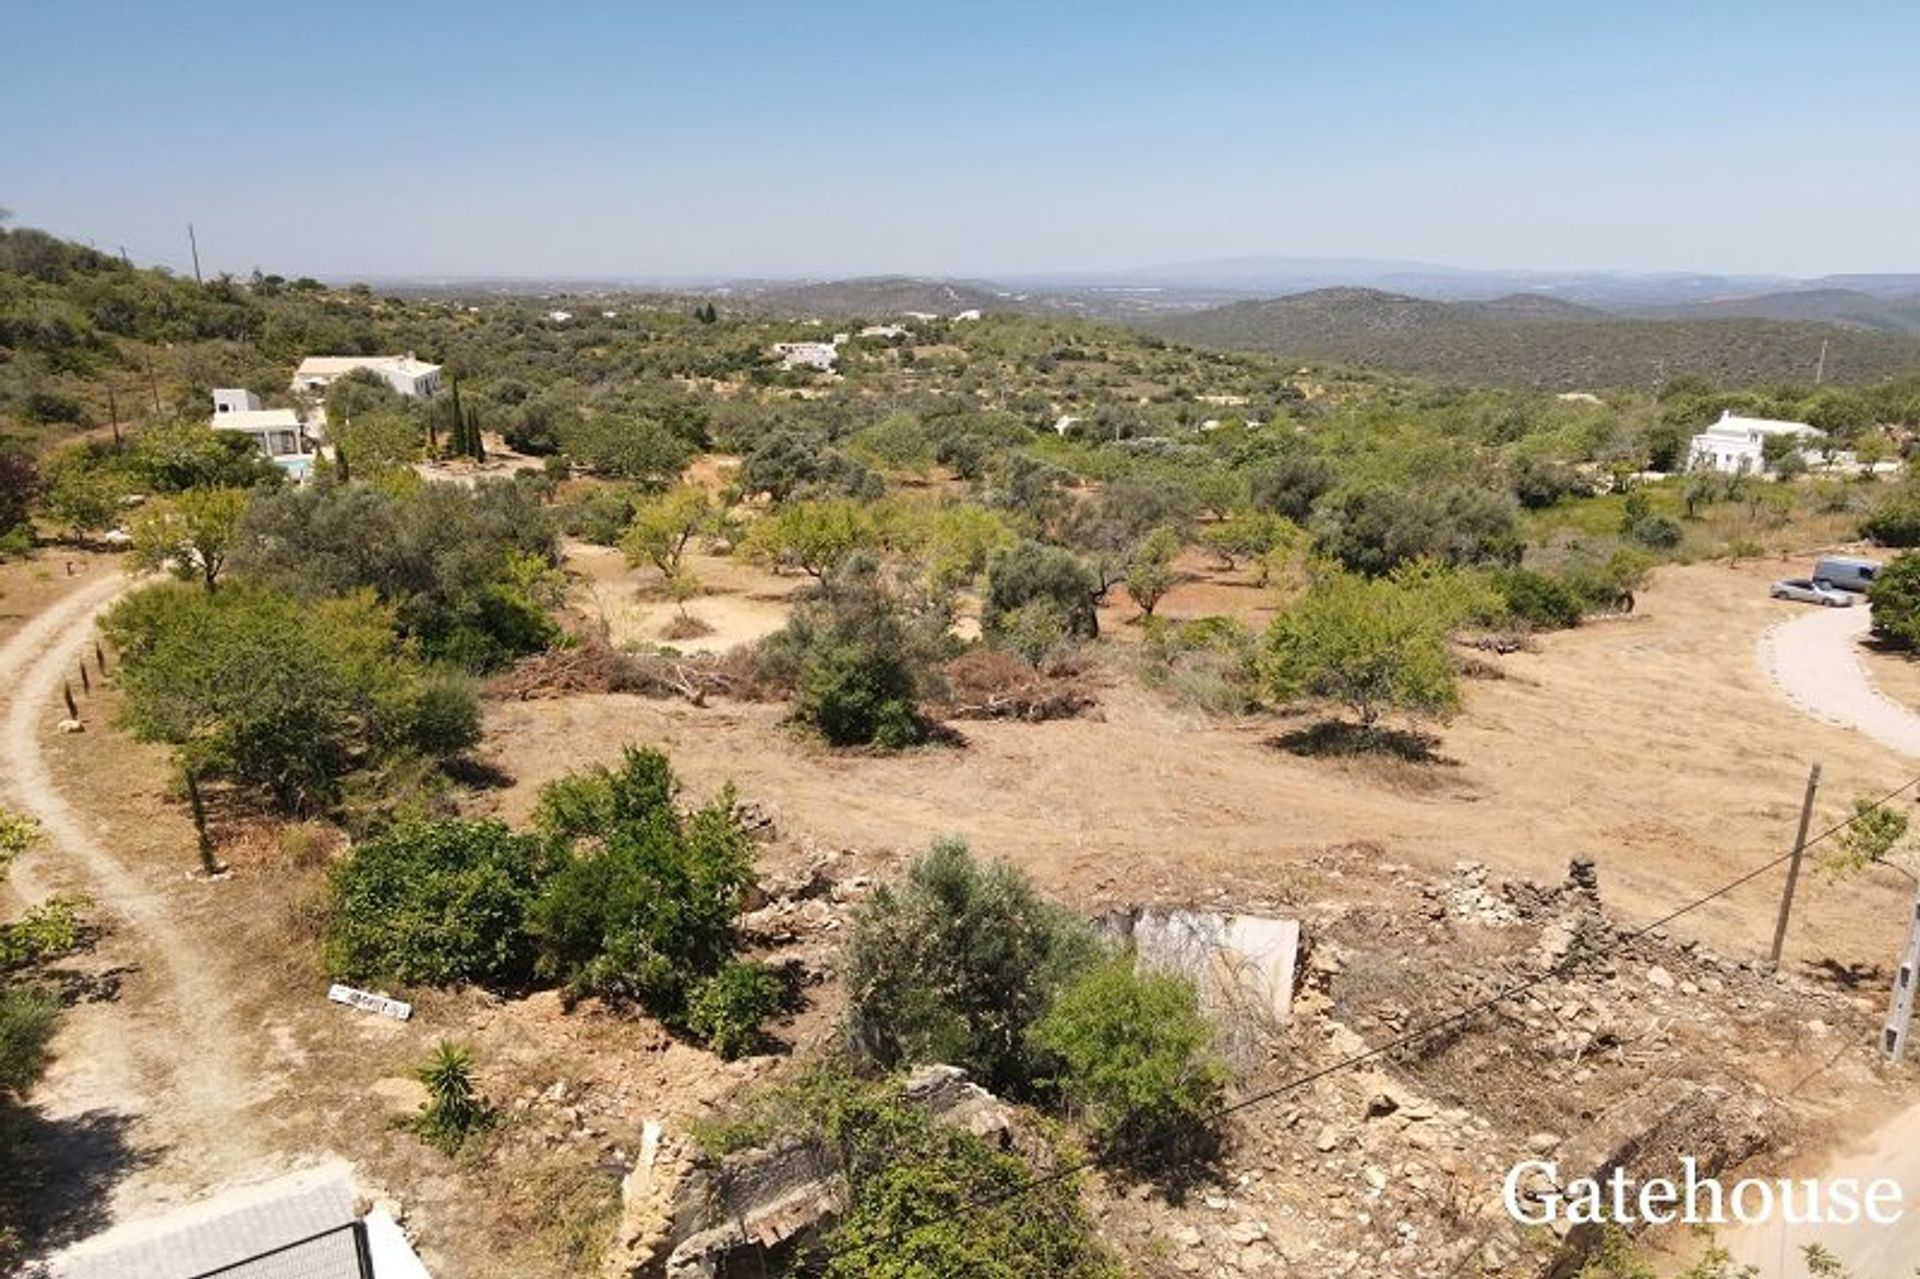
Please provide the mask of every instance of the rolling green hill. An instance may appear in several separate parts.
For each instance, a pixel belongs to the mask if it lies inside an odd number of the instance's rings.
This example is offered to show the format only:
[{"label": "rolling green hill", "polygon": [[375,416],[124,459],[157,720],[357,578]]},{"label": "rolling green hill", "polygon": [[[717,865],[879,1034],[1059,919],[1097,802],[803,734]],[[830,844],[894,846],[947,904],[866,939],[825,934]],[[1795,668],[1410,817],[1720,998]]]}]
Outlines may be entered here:
[{"label": "rolling green hill", "polygon": [[1853,290],[1836,288],[1799,290],[1712,301],[1647,313],[1653,318],[1711,319],[1716,318],[1753,318],[1786,321],[1812,321],[1893,334],[1920,335],[1920,295],[1905,297],[1880,297]]},{"label": "rolling green hill", "polygon": [[1446,303],[1363,289],[1326,289],[1269,300],[1234,304],[1154,321],[1144,326],[1162,337],[1201,345],[1342,362],[1357,367],[1459,382],[1561,391],[1618,387],[1654,387],[1686,375],[1731,388],[1812,379],[1825,341],[1827,381],[1860,385],[1920,371],[1920,338],[1819,322],[1757,318],[1623,319],[1551,298],[1527,294],[1478,303]]}]

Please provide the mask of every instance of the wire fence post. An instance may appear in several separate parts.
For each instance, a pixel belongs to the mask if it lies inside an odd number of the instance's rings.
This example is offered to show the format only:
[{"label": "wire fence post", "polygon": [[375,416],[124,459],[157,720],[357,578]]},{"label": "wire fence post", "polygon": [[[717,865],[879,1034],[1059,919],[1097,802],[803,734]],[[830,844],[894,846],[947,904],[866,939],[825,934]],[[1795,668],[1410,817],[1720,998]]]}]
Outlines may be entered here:
[{"label": "wire fence post", "polygon": [[1792,908],[1802,867],[1814,801],[1821,774],[1821,764],[1817,762],[1811,766],[1801,809],[1796,837],[1789,865],[1787,879],[1777,919],[1769,960],[1769,971],[1778,971],[1782,956]]},{"label": "wire fence post", "polygon": [[1908,939],[1902,961],[1896,966],[1891,1005],[1883,1035],[1883,1047],[1890,1061],[1896,1064],[1902,1060],[1909,1045],[1916,999],[1916,984],[1920,982],[1920,891],[1917,891],[1913,905]]}]

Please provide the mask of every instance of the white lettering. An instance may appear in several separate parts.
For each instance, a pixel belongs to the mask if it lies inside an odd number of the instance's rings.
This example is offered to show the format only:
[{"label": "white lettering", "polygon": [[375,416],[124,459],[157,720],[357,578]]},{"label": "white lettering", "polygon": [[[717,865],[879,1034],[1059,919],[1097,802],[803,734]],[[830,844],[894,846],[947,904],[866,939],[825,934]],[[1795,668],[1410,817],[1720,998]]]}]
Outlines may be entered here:
[{"label": "white lettering", "polygon": [[[1773,1215],[1774,1196],[1773,1187],[1764,1181],[1748,1179],[1736,1183],[1732,1191],[1731,1202],[1735,1218],[1742,1224],[1754,1225],[1766,1223]],[[1748,1207],[1750,1192],[1758,1192],[1761,1208],[1756,1212]]]},{"label": "white lettering", "polygon": [[1675,1215],[1671,1210],[1679,1198],[1678,1190],[1672,1181],[1664,1179],[1655,1179],[1641,1185],[1638,1201],[1641,1220],[1653,1225],[1671,1224],[1675,1219]]},{"label": "white lettering", "polygon": [[1858,1182],[1851,1178],[1840,1178],[1831,1184],[1828,1194],[1831,1209],[1827,1223],[1841,1226],[1857,1224],[1860,1218],[1859,1189]]},{"label": "white lettering", "polygon": [[1558,1183],[1558,1168],[1554,1163],[1541,1161],[1523,1161],[1512,1168],[1503,1185],[1503,1201],[1510,1218],[1524,1225],[1544,1225],[1553,1220],[1557,1212],[1558,1194],[1542,1195],[1539,1208],[1529,1210],[1522,1202],[1521,1182],[1532,1180],[1533,1174],[1539,1174],[1547,1183]]},{"label": "white lettering", "polygon": [[1857,1178],[1743,1179],[1728,1186],[1701,1174],[1696,1159],[1690,1156],[1681,1158],[1682,1179],[1657,1178],[1636,1183],[1623,1168],[1612,1168],[1603,1178],[1579,1177],[1560,1184],[1560,1167],[1554,1161],[1528,1160],[1514,1165],[1503,1182],[1502,1199],[1510,1219],[1525,1225],[1630,1224],[1720,1226],[1736,1223],[1751,1226],[1769,1223],[1777,1216],[1792,1226],[1851,1226],[1864,1220],[1877,1225],[1897,1225],[1905,1216],[1906,1192],[1896,1180],[1883,1178],[1865,1186]]},{"label": "white lettering", "polygon": [[1880,1179],[1872,1183],[1867,1192],[1866,1211],[1869,1220],[1878,1225],[1896,1225],[1903,1217],[1902,1203],[1903,1195],[1901,1187],[1891,1179]]}]

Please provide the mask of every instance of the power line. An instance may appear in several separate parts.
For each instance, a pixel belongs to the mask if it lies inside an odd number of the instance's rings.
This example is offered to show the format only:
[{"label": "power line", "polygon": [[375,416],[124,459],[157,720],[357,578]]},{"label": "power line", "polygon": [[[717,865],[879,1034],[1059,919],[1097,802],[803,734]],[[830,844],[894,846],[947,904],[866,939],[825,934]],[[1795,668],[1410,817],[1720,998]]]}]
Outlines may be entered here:
[{"label": "power line", "polygon": [[[1629,946],[1648,934],[1740,889],[1790,860],[1795,854],[1790,849],[1710,892],[1641,927],[1618,934],[1613,944],[1582,956],[1578,939],[1567,955],[1546,970],[1461,1009],[1403,1033],[1379,1045],[1295,1077],[1218,1108],[1185,1126],[1188,1132],[1203,1131],[1223,1119],[1303,1089],[1326,1078],[1367,1063],[1474,1018],[1568,973],[1580,962]],[[1055,1169],[1011,1189],[969,1200],[950,1211],[858,1244],[853,1251],[861,1253],[901,1242],[915,1234],[980,1210],[998,1207],[1045,1187],[1076,1176],[1092,1167],[1091,1162]],[[1920,784],[1919,775],[1806,840],[1802,851],[1832,837]],[[1177,1129],[1164,1129],[1120,1147],[1121,1153],[1131,1156],[1153,1150],[1184,1134]]]}]

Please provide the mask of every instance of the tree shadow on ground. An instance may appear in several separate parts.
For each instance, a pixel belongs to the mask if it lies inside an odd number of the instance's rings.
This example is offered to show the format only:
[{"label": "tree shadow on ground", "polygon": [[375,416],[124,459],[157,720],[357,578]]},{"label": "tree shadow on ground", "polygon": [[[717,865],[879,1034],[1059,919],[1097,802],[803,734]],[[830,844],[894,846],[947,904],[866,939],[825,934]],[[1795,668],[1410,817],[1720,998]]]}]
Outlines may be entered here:
[{"label": "tree shadow on ground", "polygon": [[443,768],[448,777],[457,784],[476,791],[508,789],[516,780],[512,774],[492,762],[472,756],[461,756],[444,763]]},{"label": "tree shadow on ground", "polygon": [[1877,988],[1888,983],[1890,979],[1883,966],[1867,963],[1843,963],[1829,956],[1803,965],[1813,980],[1829,982],[1843,989]]},{"label": "tree shadow on ground", "polygon": [[100,1108],[55,1119],[27,1107],[0,1115],[0,1212],[16,1231],[26,1256],[42,1256],[107,1229],[112,1222],[110,1207],[113,1189],[126,1177],[156,1161],[165,1151],[136,1148],[130,1139],[134,1116]]},{"label": "tree shadow on ground", "polygon": [[1265,745],[1300,757],[1319,758],[1384,757],[1415,764],[1455,767],[1460,761],[1439,754],[1440,739],[1435,735],[1412,730],[1354,724],[1347,721],[1330,719],[1267,738]]}]

